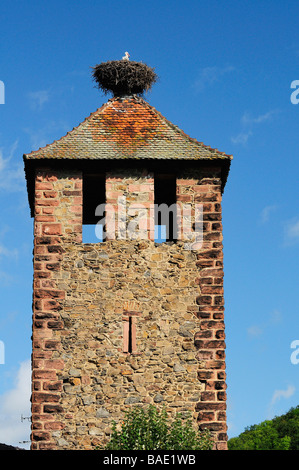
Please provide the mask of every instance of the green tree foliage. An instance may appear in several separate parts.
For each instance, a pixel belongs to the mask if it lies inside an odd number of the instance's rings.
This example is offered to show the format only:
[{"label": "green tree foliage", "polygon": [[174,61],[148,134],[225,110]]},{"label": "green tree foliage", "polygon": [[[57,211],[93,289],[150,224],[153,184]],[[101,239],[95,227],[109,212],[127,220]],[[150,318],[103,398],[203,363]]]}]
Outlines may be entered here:
[{"label": "green tree foliage", "polygon": [[260,424],[251,426],[244,431],[239,437],[233,438],[228,441],[228,450],[288,450],[290,445],[290,436],[285,436],[279,439],[279,435],[277,431],[274,427],[271,421],[265,421]]},{"label": "green tree foliage", "polygon": [[290,436],[291,441],[290,445],[289,450],[299,450],[299,405],[295,408],[291,408],[286,414],[279,417],[275,417],[273,420],[273,423],[278,432],[280,436]]},{"label": "green tree foliage", "polygon": [[295,408],[292,408],[284,415],[276,417],[274,419],[265,421],[257,425],[250,426],[242,433],[237,437],[229,439],[228,444],[228,450],[299,450],[299,405]]},{"label": "green tree foliage", "polygon": [[190,416],[183,420],[181,413],[177,415],[175,420],[169,421],[166,410],[158,411],[155,406],[150,405],[147,410],[139,407],[133,408],[127,412],[119,431],[115,422],[113,422],[110,440],[105,447],[106,450],[210,450],[213,446],[213,442],[209,431],[196,431],[192,425],[192,420]]}]

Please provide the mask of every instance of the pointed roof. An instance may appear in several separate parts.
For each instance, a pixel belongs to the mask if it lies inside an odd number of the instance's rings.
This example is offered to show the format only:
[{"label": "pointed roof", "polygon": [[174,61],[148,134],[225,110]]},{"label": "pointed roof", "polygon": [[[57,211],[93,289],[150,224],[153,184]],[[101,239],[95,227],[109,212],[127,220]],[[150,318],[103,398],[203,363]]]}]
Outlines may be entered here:
[{"label": "pointed roof", "polygon": [[142,98],[133,95],[126,97],[115,97],[111,99],[63,137],[44,147],[24,155],[24,161],[49,159],[58,160],[115,160],[138,159],[173,160],[231,160],[232,156],[207,146],[190,137],[160,114],[157,110]]}]

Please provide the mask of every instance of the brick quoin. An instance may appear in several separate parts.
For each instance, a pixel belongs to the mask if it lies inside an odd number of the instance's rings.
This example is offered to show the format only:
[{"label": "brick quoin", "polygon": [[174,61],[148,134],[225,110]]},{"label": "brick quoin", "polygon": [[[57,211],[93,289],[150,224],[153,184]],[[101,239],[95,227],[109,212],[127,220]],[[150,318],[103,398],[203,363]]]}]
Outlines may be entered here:
[{"label": "brick quoin", "polygon": [[[61,348],[60,333],[64,327],[64,323],[60,317],[61,303],[65,298],[65,291],[58,288],[55,273],[60,270],[60,265],[64,250],[61,245],[67,240],[82,240],[82,176],[77,172],[72,176],[71,172],[67,178],[63,178],[61,172],[48,169],[36,170],[35,188],[34,249],[34,267],[32,356],[32,421],[31,450],[51,450],[57,448],[50,431],[62,429],[64,425],[59,420],[59,414],[63,411],[59,405],[62,382],[59,372],[63,369],[64,363],[57,355]],[[62,199],[66,194],[69,199],[63,206]],[[76,196],[76,204],[72,205],[72,201]],[[68,189],[71,185],[73,190]],[[72,229],[67,231],[68,226]]]},{"label": "brick quoin", "polygon": [[[200,330],[195,333],[194,342],[199,351],[198,356],[201,360],[198,372],[198,380],[203,383],[206,391],[201,393],[201,404],[196,408],[204,410],[199,412],[197,418],[200,429],[209,429],[216,438],[215,449],[220,450],[227,450],[227,436],[225,392],[219,395],[218,390],[226,390],[225,373],[225,338],[223,286],[223,263],[221,213],[221,185],[220,178],[209,179],[205,178],[198,184],[192,184],[188,200],[203,204],[203,237],[202,250],[198,251],[196,264],[198,271],[198,277],[194,280],[199,287],[200,293],[195,300],[198,306],[197,316],[200,320]],[[178,195],[182,192],[187,181],[178,180]],[[220,407],[221,414],[216,413]],[[215,219],[218,225],[212,224]],[[222,360],[217,360],[220,356]]]}]

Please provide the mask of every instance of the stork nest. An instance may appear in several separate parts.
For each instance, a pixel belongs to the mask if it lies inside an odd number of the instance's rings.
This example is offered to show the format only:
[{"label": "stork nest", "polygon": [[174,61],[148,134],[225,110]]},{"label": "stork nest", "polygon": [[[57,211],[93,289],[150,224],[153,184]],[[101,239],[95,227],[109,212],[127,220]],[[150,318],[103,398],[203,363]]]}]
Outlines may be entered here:
[{"label": "stork nest", "polygon": [[97,87],[106,94],[112,92],[115,96],[132,95],[134,94],[141,95],[145,92],[149,91],[158,78],[153,68],[152,68],[141,62],[138,62],[126,60],[119,60],[117,61],[108,61],[95,66],[92,73],[94,81],[97,82]]}]

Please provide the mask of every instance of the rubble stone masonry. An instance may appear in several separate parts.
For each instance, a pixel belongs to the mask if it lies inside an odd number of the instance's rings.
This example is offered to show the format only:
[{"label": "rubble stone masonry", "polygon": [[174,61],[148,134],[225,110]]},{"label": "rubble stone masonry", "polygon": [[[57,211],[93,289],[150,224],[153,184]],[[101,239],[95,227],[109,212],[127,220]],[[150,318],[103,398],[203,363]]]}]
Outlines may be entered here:
[{"label": "rubble stone masonry", "polygon": [[[82,244],[82,172],[42,169],[36,172],[35,195],[32,385],[32,450],[63,449],[91,449],[105,441],[111,431],[112,420],[120,421],[129,406],[154,404],[159,407],[165,406],[170,414],[190,411],[201,428],[209,428],[215,435],[215,449],[226,449],[226,406],[223,271],[220,170],[213,167],[201,169],[200,174],[180,174],[177,178],[177,203],[203,204],[203,242],[200,250],[186,250],[182,239],[176,242],[155,243],[149,225],[142,226],[149,236],[130,240],[115,237],[98,244]],[[106,202],[115,206],[117,197],[124,196],[132,202],[150,205],[154,200],[154,175],[145,169],[140,173],[126,171],[110,172],[106,174]]]}]

